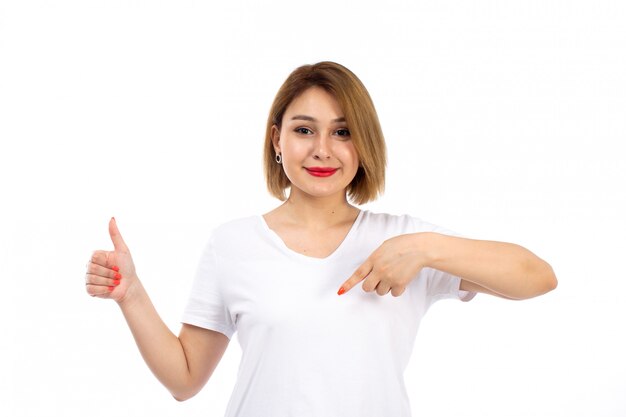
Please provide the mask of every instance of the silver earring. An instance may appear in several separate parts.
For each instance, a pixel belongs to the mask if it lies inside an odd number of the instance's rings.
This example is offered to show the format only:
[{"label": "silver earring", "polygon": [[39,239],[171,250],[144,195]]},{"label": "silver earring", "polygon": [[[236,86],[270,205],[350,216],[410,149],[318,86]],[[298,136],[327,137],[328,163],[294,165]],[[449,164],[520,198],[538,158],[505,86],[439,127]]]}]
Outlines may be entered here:
[{"label": "silver earring", "polygon": [[275,157],[277,164],[281,164],[282,162],[282,155],[280,153],[276,153],[276,159]]}]

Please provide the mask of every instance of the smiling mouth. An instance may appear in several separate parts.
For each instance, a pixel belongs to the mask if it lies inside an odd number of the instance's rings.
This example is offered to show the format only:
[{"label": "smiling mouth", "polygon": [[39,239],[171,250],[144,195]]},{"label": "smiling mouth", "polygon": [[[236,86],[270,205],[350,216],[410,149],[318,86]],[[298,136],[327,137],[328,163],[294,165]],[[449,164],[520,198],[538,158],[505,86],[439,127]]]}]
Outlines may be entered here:
[{"label": "smiling mouth", "polygon": [[313,167],[309,168],[305,168],[309,174],[310,174],[317,177],[327,177],[333,175],[338,169],[338,168],[316,167]]}]

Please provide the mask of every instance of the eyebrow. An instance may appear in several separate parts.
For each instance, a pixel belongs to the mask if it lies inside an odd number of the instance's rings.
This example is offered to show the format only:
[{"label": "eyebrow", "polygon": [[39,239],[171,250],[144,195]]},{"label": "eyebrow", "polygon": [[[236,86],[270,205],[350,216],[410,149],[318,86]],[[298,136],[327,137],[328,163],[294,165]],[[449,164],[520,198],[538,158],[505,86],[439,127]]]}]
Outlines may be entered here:
[{"label": "eyebrow", "polygon": [[[291,120],[302,120],[314,122],[318,122],[316,121],[318,120],[313,117],[305,115],[296,115],[291,118]],[[330,121],[334,123],[345,122],[345,117],[340,117],[332,120]]]}]

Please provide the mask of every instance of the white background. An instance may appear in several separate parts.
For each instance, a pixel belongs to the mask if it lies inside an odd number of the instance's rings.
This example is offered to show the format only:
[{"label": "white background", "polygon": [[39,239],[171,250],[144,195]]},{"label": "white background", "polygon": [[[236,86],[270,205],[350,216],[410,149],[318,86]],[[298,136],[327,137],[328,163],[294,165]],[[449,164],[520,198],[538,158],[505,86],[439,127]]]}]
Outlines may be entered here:
[{"label": "white background", "polygon": [[551,263],[559,279],[559,289],[545,296],[517,303],[481,295],[469,304],[448,301],[437,304],[424,319],[406,375],[414,416],[626,416],[625,276],[624,271],[626,189],[623,142],[626,138],[626,3],[617,0],[445,1],[316,1],[312,2],[88,1],[1,1],[0,6],[0,292],[0,416],[222,416],[235,380],[240,352],[235,338],[211,380],[199,395],[184,403],[176,402],[146,369],[116,304],[86,296],[83,269],[93,249],[110,249],[106,222],[114,215],[134,257],[140,276],[164,320],[176,333],[200,253],[211,228],[233,218],[266,212],[278,204],[264,190],[261,157],[265,118],[278,87],[295,66],[327,59],[351,68],[367,86],[378,109],[390,153],[386,196],[363,208],[417,216],[475,238],[521,243]]}]

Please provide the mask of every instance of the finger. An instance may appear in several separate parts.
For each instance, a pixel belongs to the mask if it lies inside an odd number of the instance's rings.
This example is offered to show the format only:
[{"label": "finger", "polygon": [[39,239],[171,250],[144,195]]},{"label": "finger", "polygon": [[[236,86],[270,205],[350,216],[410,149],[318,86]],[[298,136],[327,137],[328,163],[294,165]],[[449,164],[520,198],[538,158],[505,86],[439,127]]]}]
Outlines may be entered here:
[{"label": "finger", "polygon": [[391,295],[395,297],[397,297],[403,294],[406,288],[407,287],[393,287],[391,290]]},{"label": "finger", "polygon": [[114,287],[113,286],[91,285],[91,284],[86,286],[86,290],[89,295],[93,297],[105,298],[109,298],[112,291],[113,291]]},{"label": "finger", "polygon": [[128,253],[129,252],[128,248],[125,243],[118,228],[114,217],[112,217],[109,223],[109,233],[115,249],[117,251],[124,252]]},{"label": "finger", "polygon": [[383,283],[383,281],[380,281],[376,287],[376,293],[381,296],[388,294],[391,289],[391,287],[387,284]]},{"label": "finger", "polygon": [[107,267],[108,256],[108,252],[100,250],[95,250],[92,254],[88,263],[87,264],[87,268],[91,264],[99,265],[103,267]]},{"label": "finger", "polygon": [[362,287],[362,289],[366,292],[373,292],[377,287],[381,281],[380,277],[374,272],[376,271],[372,271],[366,278],[363,282]]},{"label": "finger", "polygon": [[121,274],[118,272],[119,268],[116,270],[91,261],[87,265],[86,273],[112,279],[117,279],[121,278]]},{"label": "finger", "polygon": [[366,278],[372,270],[372,262],[368,259],[354,272],[350,278],[343,283],[338,292],[338,295],[341,295],[348,291],[353,287],[359,282]]},{"label": "finger", "polygon": [[120,278],[111,278],[103,277],[98,275],[86,274],[85,277],[85,281],[86,285],[107,286],[117,286],[120,282]]}]

